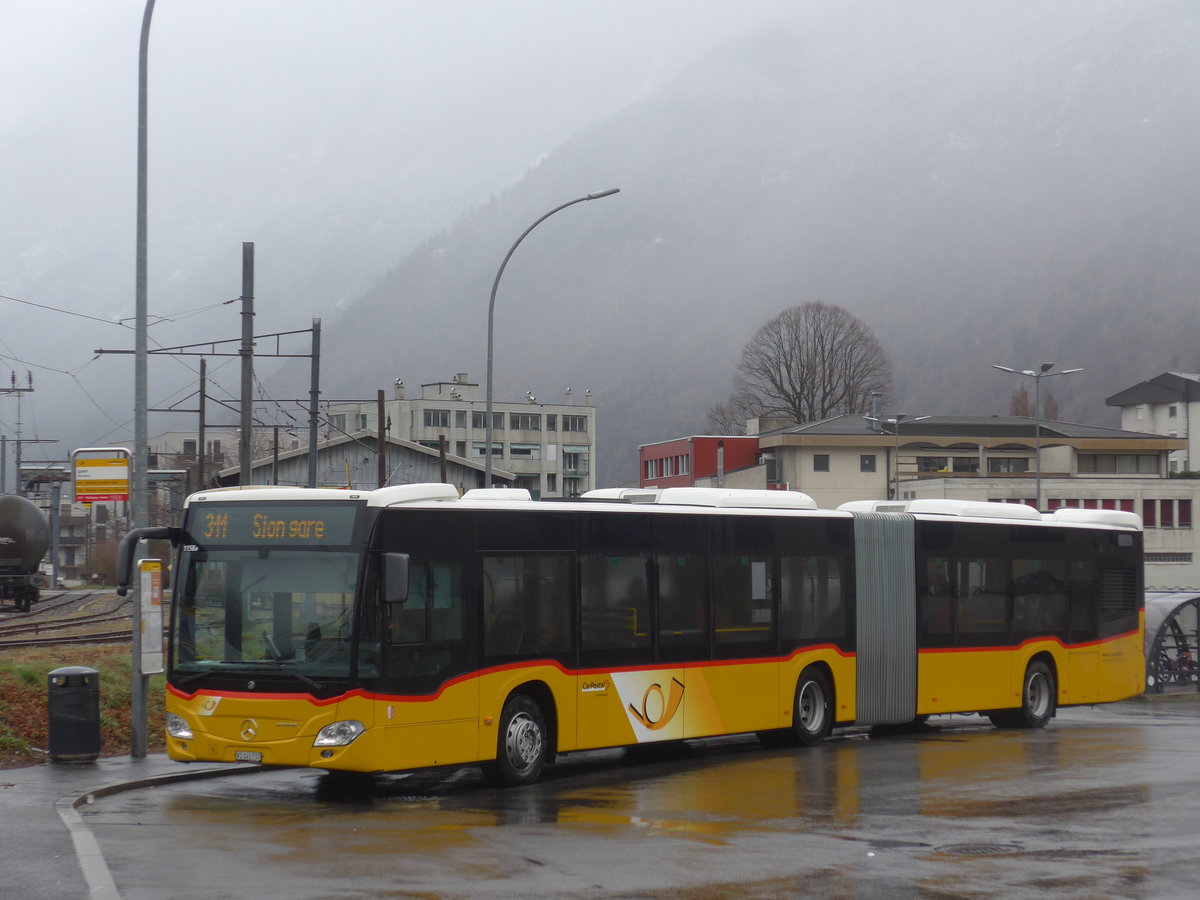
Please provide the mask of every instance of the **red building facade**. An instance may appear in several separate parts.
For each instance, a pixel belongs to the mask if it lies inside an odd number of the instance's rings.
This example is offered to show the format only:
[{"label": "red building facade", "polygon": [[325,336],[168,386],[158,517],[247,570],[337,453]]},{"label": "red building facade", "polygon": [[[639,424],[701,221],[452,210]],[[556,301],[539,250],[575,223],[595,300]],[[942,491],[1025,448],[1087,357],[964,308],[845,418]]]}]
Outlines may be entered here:
[{"label": "red building facade", "polygon": [[639,487],[658,488],[695,486],[696,480],[717,476],[719,451],[723,447],[723,471],[729,472],[753,466],[758,463],[759,443],[757,436],[692,436],[639,446]]}]

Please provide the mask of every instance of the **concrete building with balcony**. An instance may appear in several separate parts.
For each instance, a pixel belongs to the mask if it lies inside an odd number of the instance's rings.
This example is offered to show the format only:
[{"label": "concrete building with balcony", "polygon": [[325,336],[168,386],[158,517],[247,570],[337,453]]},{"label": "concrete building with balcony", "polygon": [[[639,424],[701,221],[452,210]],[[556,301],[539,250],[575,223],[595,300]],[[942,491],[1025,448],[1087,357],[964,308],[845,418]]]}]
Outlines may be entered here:
[{"label": "concrete building with balcony", "polygon": [[[528,489],[534,498],[573,497],[595,488],[596,410],[589,390],[577,395],[568,387],[561,403],[546,402],[529,393],[520,401],[493,400],[492,455],[493,466],[514,474],[513,487]],[[444,437],[449,455],[469,460],[486,461],[486,394],[466,373],[457,373],[450,381],[422,384],[417,397],[409,398],[404,382],[397,380],[391,398],[383,401],[384,435],[436,450]],[[378,402],[341,402],[322,407],[331,436],[363,430],[377,434],[380,414]]]}]

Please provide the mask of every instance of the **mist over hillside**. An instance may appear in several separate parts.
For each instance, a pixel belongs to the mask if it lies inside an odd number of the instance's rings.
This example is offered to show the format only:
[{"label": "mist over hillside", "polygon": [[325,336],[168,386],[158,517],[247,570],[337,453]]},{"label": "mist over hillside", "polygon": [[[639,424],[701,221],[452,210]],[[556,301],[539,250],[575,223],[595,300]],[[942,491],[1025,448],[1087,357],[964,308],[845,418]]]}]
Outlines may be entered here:
[{"label": "mist over hillside", "polygon": [[416,249],[325,328],[323,375],[326,396],[369,396],[398,377],[412,385],[464,371],[483,383],[488,294],[498,265],[514,239],[541,214],[570,198],[616,186],[620,195],[565,210],[535,230],[516,251],[499,285],[495,334],[496,396],[558,400],[565,388],[592,389],[599,410],[599,479],[602,485],[636,480],[636,444],[703,431],[707,408],[725,397],[741,346],[761,323],[789,305],[817,300],[844,307],[872,327],[892,359],[896,383],[889,409],[914,414],[1006,413],[1017,381],[990,368],[992,362],[1024,368],[1049,360],[1088,371],[1050,383],[1065,420],[1115,425],[1103,398],[1162,370],[1197,368],[1191,328],[1200,273],[1200,200],[1194,160],[1200,157],[1200,8],[1184,1],[1135,3],[1000,5],[990,12],[946,2],[936,16],[859,29],[847,18],[822,20],[810,29],[774,28],[736,37],[701,58],[662,89],[566,141],[510,189]]}]

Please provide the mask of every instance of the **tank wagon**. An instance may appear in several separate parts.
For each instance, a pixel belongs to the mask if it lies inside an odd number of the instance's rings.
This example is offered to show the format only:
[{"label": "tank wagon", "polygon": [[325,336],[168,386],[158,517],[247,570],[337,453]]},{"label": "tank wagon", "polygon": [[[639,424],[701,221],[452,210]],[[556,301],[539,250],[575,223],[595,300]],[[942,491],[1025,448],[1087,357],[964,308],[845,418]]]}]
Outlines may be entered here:
[{"label": "tank wagon", "polygon": [[49,543],[49,526],[43,513],[32,501],[17,495],[0,495],[0,604],[10,602],[20,611],[28,612],[32,604],[39,599],[39,591],[45,580],[39,568]]}]

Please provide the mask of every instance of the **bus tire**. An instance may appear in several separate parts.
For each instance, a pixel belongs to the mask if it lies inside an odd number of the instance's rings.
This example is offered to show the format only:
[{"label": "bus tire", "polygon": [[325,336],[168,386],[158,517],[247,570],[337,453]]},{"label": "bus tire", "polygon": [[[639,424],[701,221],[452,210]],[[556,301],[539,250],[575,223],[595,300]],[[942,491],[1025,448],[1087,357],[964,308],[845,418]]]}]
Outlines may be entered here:
[{"label": "bus tire", "polygon": [[1021,708],[1012,710],[1001,710],[990,713],[989,717],[995,726],[1002,728],[1043,728],[1055,714],[1056,708],[1057,687],[1053,673],[1047,664],[1040,660],[1032,660],[1027,668],[1023,680]]},{"label": "bus tire", "polygon": [[547,758],[548,748],[548,734],[544,715],[539,705],[526,694],[515,694],[506,701],[500,719],[496,760],[491,772],[494,781],[502,786],[509,787],[521,786],[535,782],[541,773]]},{"label": "bus tire", "polygon": [[817,666],[809,666],[803,670],[798,681],[795,695],[793,715],[793,732],[798,743],[805,746],[813,746],[822,742],[831,731],[833,722],[833,696],[828,677],[823,669]]}]

